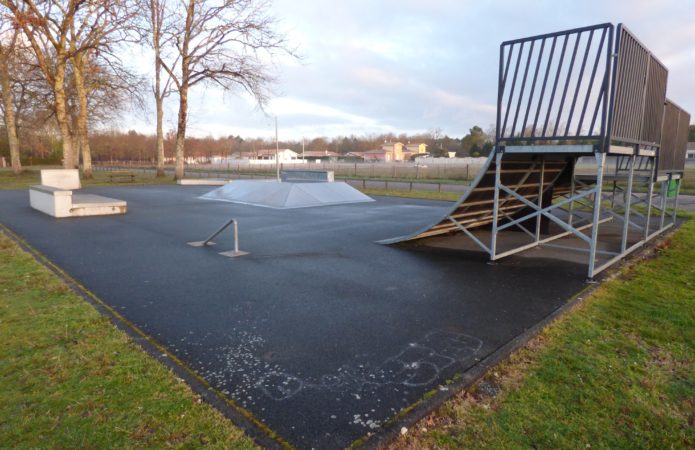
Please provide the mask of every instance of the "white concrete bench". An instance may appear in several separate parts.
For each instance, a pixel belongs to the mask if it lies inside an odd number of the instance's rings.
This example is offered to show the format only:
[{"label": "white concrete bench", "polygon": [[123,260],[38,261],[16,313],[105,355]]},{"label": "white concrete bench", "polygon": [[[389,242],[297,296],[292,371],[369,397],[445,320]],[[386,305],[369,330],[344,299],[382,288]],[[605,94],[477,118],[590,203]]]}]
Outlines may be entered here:
[{"label": "white concrete bench", "polygon": [[56,218],[69,217],[117,214],[125,214],[127,210],[127,202],[91,194],[77,194],[72,192],[81,188],[78,169],[57,169],[55,170],[41,170],[41,185],[30,186],[30,203],[31,207]]}]

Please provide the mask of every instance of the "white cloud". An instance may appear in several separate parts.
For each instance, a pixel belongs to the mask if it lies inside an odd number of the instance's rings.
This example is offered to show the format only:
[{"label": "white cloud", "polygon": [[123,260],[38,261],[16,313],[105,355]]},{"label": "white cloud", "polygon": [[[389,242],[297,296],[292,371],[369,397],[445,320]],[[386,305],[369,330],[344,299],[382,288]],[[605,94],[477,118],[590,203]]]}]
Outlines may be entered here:
[{"label": "white cloud", "polygon": [[295,115],[312,116],[322,118],[327,118],[336,119],[356,125],[367,126],[372,126],[376,125],[376,121],[370,118],[348,113],[329,106],[322,105],[292,98],[279,98],[272,101],[269,110],[274,114],[278,116],[291,116]]},{"label": "white cloud", "polygon": [[[282,58],[277,65],[280,97],[271,102],[269,110],[279,116],[282,130],[290,136],[341,135],[388,131],[409,132],[438,128],[453,136],[461,136],[474,125],[486,127],[495,121],[498,53],[500,41],[609,21],[623,21],[669,68],[669,97],[695,114],[695,14],[695,0],[545,0],[521,2],[514,0],[399,0],[335,2],[312,0],[276,0],[273,11],[304,58],[301,64]],[[248,96],[223,95],[211,89],[205,92],[197,90],[191,101],[191,134],[271,134],[272,121],[256,108]]]}]

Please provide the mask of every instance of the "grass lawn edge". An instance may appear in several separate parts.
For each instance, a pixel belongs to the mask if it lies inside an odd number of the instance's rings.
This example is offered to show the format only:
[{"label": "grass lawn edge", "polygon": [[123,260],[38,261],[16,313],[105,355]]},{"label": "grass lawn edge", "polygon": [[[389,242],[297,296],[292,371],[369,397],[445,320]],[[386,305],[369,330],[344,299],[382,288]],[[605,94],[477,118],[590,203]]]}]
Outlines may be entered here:
[{"label": "grass lawn edge", "polygon": [[249,411],[237,405],[214,388],[205,380],[197,374],[182,361],[134,324],[108,305],[33,247],[21,237],[0,222],[0,234],[11,240],[24,252],[68,287],[70,291],[91,306],[101,315],[107,318],[112,326],[125,333],[132,342],[147,355],[167,368],[177,377],[185,381],[192,391],[213,407],[240,429],[258,445],[264,448],[293,448],[289,443],[258,419]]},{"label": "grass lawn edge", "polygon": [[[567,318],[598,290],[611,281],[628,277],[634,268],[643,261],[658,257],[659,248],[668,243],[681,228],[683,221],[648,243],[641,249],[604,272],[599,282],[590,283],[561,306],[535,325],[502,346],[465,372],[457,374],[449,380],[425,394],[421,399],[400,411],[394,418],[385,424],[380,432],[370,434],[353,442],[351,448],[372,449],[398,448],[398,439],[403,428],[409,430],[455,397],[475,387],[489,376],[492,370],[499,365],[508,363],[515,354],[529,347],[547,329],[562,319]],[[695,220],[695,214],[685,213],[685,217]],[[539,346],[534,345],[534,350],[542,350],[543,344]]]}]

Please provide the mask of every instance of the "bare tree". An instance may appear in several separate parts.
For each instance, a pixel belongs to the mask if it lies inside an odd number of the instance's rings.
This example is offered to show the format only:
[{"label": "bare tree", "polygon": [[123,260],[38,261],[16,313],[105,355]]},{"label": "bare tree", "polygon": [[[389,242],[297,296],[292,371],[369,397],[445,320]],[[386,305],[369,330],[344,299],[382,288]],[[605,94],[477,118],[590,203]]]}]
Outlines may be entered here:
[{"label": "bare tree", "polygon": [[55,117],[63,138],[63,167],[68,168],[76,168],[78,162],[73,147],[73,138],[70,127],[66,101],[65,86],[66,71],[69,59],[68,37],[71,24],[78,9],[83,5],[85,1],[75,0],[55,0],[35,2],[31,0],[0,0],[2,4],[11,11],[15,25],[23,31],[36,57],[36,61],[46,80],[52,86]]},{"label": "bare tree", "polygon": [[85,74],[84,81],[88,95],[87,102],[87,108],[89,112],[89,119],[90,129],[96,126],[110,125],[119,121],[128,107],[142,109],[146,108],[142,88],[144,81],[142,77],[111,61],[107,64],[103,61],[93,58]]},{"label": "bare tree", "polygon": [[163,107],[164,100],[171,92],[171,78],[167,77],[166,81],[162,85],[162,59],[161,52],[163,41],[163,29],[166,23],[165,19],[167,16],[167,0],[142,0],[144,4],[141,8],[144,24],[144,34],[148,43],[152,48],[154,52],[155,72],[155,83],[153,89],[153,94],[155,99],[156,111],[156,138],[157,167],[156,174],[159,178],[165,175],[164,166],[164,134],[163,127],[164,105]]},{"label": "bare tree", "polygon": [[101,0],[92,4],[87,7],[78,9],[69,26],[69,56],[72,67],[75,91],[77,97],[78,111],[75,131],[79,147],[82,153],[83,173],[86,178],[92,178],[91,150],[89,146],[88,131],[89,114],[88,101],[90,90],[84,78],[91,73],[93,79],[100,71],[98,60],[102,60],[106,64],[110,64],[109,56],[115,65],[119,60],[113,53],[114,47],[125,39],[128,23],[134,13],[130,11],[126,0]]},{"label": "bare tree", "polygon": [[16,46],[19,34],[17,30],[13,28],[7,29],[5,21],[0,29],[0,89],[2,96],[3,115],[9,143],[11,164],[14,173],[18,175],[22,173],[22,168],[20,158],[20,151],[15,112],[15,105],[13,100],[12,81],[10,71],[15,61]]},{"label": "bare tree", "polygon": [[[63,141],[64,168],[78,167],[79,156],[75,150],[75,136],[82,151],[85,176],[91,177],[91,162],[88,136],[88,116],[87,99],[89,94],[84,84],[84,74],[95,57],[113,54],[113,46],[123,37],[129,17],[126,0],[102,0],[98,1],[76,0],[0,0],[1,4],[10,10],[15,26],[22,30],[33,52],[45,79],[52,86],[53,108]],[[71,127],[70,115],[67,110],[66,77],[70,67],[74,83],[78,107],[76,123]]]},{"label": "bare tree", "polygon": [[46,99],[50,94],[39,70],[36,65],[30,48],[28,48],[21,32],[6,15],[4,10],[0,6],[0,99],[0,108],[7,133],[10,150],[10,157],[13,168],[17,174],[22,171],[20,157],[22,141],[35,140],[38,130],[42,129],[52,116],[46,109]]},{"label": "bare tree", "polygon": [[162,66],[172,79],[179,97],[179,105],[176,140],[176,179],[182,179],[184,174],[184,148],[186,132],[189,90],[196,85],[206,83],[220,87],[225,90],[240,88],[251,94],[262,107],[267,101],[269,93],[268,89],[274,80],[270,72],[270,59],[279,53],[293,54],[284,37],[274,30],[275,22],[267,13],[268,3],[263,0],[179,0],[180,7],[172,11],[171,21],[162,29],[165,41],[172,43],[166,52],[162,51]]}]

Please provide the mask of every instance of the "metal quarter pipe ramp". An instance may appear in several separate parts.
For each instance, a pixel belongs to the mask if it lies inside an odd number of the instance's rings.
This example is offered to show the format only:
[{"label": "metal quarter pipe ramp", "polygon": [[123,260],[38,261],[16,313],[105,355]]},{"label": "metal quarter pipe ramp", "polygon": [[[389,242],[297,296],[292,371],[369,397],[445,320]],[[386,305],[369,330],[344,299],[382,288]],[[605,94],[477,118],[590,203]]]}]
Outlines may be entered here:
[{"label": "metal quarter pipe ramp", "polygon": [[[461,232],[488,254],[492,261],[539,246],[586,253],[589,279],[616,262],[674,224],[684,166],[684,156],[690,115],[666,98],[668,70],[625,26],[607,23],[508,41],[500,45],[496,132],[494,149],[468,192],[452,207],[451,211],[428,226],[411,234],[381,241],[385,245]],[[506,230],[524,233],[526,240],[520,240],[517,232],[512,240]],[[549,243],[564,238],[563,245]],[[610,227],[600,227],[610,221]]]},{"label": "metal quarter pipe ramp", "polygon": [[543,159],[535,155],[508,155],[501,159],[499,178],[497,181],[497,163],[493,153],[488,158],[471,187],[445,216],[428,226],[409,235],[378,241],[383,244],[390,244],[460,231],[464,233],[475,228],[490,226],[496,217],[494,205],[497,199],[498,206],[497,213],[502,218],[511,219],[528,208],[527,204],[515,196],[500,192],[496,187],[496,182],[509,188],[529,202],[541,202],[549,196],[553,198],[566,194],[570,188],[570,179],[566,173],[571,172],[573,161],[563,157],[552,159]]}]

